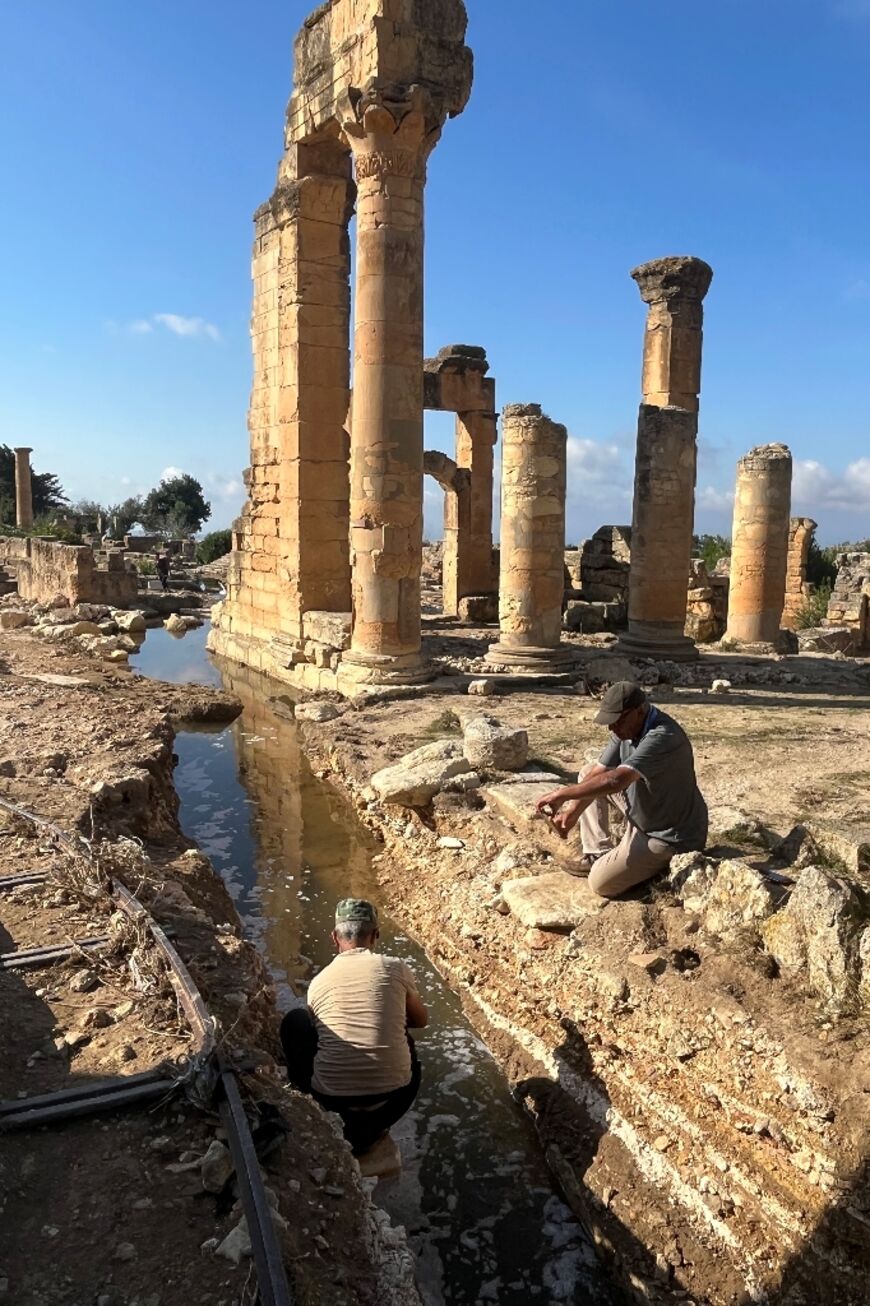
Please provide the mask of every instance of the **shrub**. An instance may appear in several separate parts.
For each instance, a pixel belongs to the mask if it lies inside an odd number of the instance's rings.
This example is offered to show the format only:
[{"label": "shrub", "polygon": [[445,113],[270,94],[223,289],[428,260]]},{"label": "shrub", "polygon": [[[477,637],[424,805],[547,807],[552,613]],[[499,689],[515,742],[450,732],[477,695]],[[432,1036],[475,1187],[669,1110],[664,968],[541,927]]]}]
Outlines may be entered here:
[{"label": "shrub", "polygon": [[232,547],[231,538],[231,529],[225,529],[212,532],[204,536],[198,545],[196,555],[198,562],[202,564],[210,563],[230,552]]},{"label": "shrub", "polygon": [[720,559],[731,556],[731,540],[720,535],[700,535],[693,538],[693,556],[699,556],[703,559],[708,572],[712,572]]},{"label": "shrub", "polygon": [[797,613],[795,619],[797,629],[806,629],[818,627],[827,614],[828,604],[831,597],[832,587],[830,583],[824,583],[817,586],[807,598]]},{"label": "shrub", "polygon": [[135,565],[140,576],[148,577],[156,575],[156,564],[151,558],[143,558],[141,561],[137,560]]}]

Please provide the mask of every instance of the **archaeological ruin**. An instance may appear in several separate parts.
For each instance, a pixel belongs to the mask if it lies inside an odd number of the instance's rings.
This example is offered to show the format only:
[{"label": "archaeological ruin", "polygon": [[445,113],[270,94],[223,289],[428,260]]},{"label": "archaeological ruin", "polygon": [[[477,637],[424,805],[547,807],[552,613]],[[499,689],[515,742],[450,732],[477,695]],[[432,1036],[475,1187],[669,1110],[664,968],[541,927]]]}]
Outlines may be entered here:
[{"label": "archaeological ruin", "polygon": [[15,481],[16,525],[19,529],[28,530],[33,524],[33,511],[30,460],[31,447],[18,447],[14,449],[15,465]]},{"label": "archaeological ruin", "polygon": [[800,615],[812,593],[812,587],[807,580],[807,567],[810,548],[814,540],[817,523],[809,517],[791,517],[789,527],[788,545],[784,602],[781,623],[784,629],[795,629]]},{"label": "archaeological ruin", "polygon": [[792,466],[791,454],[784,444],[769,444],[753,449],[739,461],[735,491],[727,636],[742,643],[775,642],[780,631],[785,600],[789,548]]}]

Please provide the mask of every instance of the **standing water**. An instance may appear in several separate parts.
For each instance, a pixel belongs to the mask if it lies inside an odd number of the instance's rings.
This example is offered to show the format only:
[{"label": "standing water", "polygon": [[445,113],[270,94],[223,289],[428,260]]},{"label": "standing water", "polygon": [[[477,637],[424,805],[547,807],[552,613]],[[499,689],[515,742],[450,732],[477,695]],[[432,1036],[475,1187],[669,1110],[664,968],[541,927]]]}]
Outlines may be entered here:
[{"label": "standing water", "polygon": [[[382,948],[410,964],[431,1020],[418,1042],[423,1071],[423,1085],[413,1109],[392,1131],[404,1158],[400,1177],[378,1184],[373,1197],[408,1232],[425,1305],[489,1303],[520,1306],[531,1301],[610,1303],[615,1297],[603,1281],[586,1235],[552,1187],[533,1130],[510,1095],[505,1079],[462,1013],[458,1000],[420,949],[381,914]],[[311,773],[295,725],[270,706],[275,684],[246,669],[212,662],[205,649],[207,627],[178,638],[163,630],[150,631],[134,663],[139,672],[157,679],[222,686],[243,701],[243,715],[229,727],[183,731],[177,738],[178,767],[175,775],[184,832],[201,846],[227,884],[248,933],[262,950],[278,988],[282,1010],[294,1004],[312,976],[332,959],[331,932],[335,900],[345,896],[380,897],[371,858],[376,847],[341,795]]]}]

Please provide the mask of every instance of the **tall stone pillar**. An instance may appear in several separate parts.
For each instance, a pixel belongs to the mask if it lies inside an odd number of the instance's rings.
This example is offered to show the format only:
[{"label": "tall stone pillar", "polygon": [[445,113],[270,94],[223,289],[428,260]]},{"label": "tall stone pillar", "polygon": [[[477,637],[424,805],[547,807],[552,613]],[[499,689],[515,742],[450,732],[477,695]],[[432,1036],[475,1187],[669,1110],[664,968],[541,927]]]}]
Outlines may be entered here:
[{"label": "tall stone pillar", "polygon": [[400,100],[375,92],[361,96],[344,120],[344,135],[353,153],[358,190],[356,244],[354,359],[350,461],[350,520],[352,583],[351,648],[343,657],[343,667],[354,667],[360,679],[410,681],[426,678],[428,671],[421,655],[420,581],[423,529],[423,202],[426,160],[440,133],[440,123],[427,120],[426,92],[415,86]]},{"label": "tall stone pillar", "polygon": [[697,413],[676,407],[662,407],[642,403],[639,413],[635,475],[629,586],[628,631],[619,642],[619,651],[628,655],[687,660],[698,657],[693,641],[685,636],[687,581],[692,550],[696,469]]},{"label": "tall stone pillar", "polygon": [[776,641],[780,629],[784,603],[789,537],[792,467],[791,453],[784,444],[775,443],[754,448],[738,462],[733,521],[727,637],[747,643]]},{"label": "tall stone pillar", "polygon": [[32,486],[31,478],[30,459],[31,447],[18,447],[14,449],[15,462],[16,520],[16,524],[19,529],[30,529],[33,524]]},{"label": "tall stone pillar", "polygon": [[543,414],[539,404],[507,405],[503,411],[501,525],[499,603],[500,639],[487,653],[487,660],[495,665],[535,673],[560,670],[573,660],[570,648],[561,644],[564,564],[567,429]]},{"label": "tall stone pillar", "polygon": [[703,302],[714,273],[705,261],[691,256],[675,256],[653,260],[634,269],[630,274],[638,285],[642,299],[649,305],[643,352],[642,394],[644,403],[661,407],[675,406],[690,411],[697,411],[701,377]]},{"label": "tall stone pillar", "polygon": [[462,600],[471,596],[478,598],[496,594],[497,576],[494,560],[492,532],[493,475],[494,449],[497,439],[497,416],[495,412],[459,411],[456,423],[456,461],[460,468],[467,469],[470,476],[470,496],[467,550],[460,561],[459,606],[461,616]]},{"label": "tall stone pillar", "polygon": [[807,568],[809,552],[814,539],[817,523],[808,517],[792,517],[790,521],[786,576],[785,597],[782,621],[782,627],[793,630],[797,628],[797,619],[809,596],[812,588],[807,582]]}]

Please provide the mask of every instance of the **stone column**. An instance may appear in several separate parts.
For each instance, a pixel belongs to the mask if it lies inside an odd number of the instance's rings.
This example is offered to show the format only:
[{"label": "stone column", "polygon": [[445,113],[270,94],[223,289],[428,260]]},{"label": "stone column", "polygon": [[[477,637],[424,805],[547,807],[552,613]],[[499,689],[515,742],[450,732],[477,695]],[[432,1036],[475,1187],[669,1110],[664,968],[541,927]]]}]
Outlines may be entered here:
[{"label": "stone column", "polygon": [[698,657],[693,641],[685,636],[687,585],[692,549],[696,466],[697,413],[676,407],[662,407],[642,403],[639,413],[635,475],[629,586],[628,633],[619,640],[618,650],[628,655],[686,660]]},{"label": "stone column", "polygon": [[493,475],[494,449],[497,439],[497,416],[495,412],[459,411],[456,423],[456,460],[460,468],[467,469],[470,477],[470,495],[467,551],[462,561],[459,591],[459,611],[462,616],[462,602],[472,596],[477,600],[493,595],[493,606],[497,589],[497,573],[494,561],[492,531]]},{"label": "stone column", "polygon": [[634,269],[630,274],[638,285],[642,299],[649,305],[644,341],[642,387],[643,403],[660,407],[674,406],[690,411],[697,411],[701,377],[703,302],[714,273],[706,262],[691,256],[675,256],[653,260]]},{"label": "stone column", "polygon": [[744,643],[775,642],[780,631],[784,602],[789,536],[792,466],[791,454],[786,445],[775,443],[754,448],[738,462],[733,521],[727,637]]},{"label": "stone column", "polygon": [[503,409],[501,527],[499,603],[500,639],[487,653],[488,662],[514,670],[537,673],[562,670],[572,661],[572,649],[561,644],[564,561],[567,429],[543,414],[539,404],[514,404]]},{"label": "stone column", "polygon": [[796,629],[797,618],[811,591],[811,587],[807,585],[807,565],[809,552],[818,523],[807,517],[794,517],[790,519],[785,592],[782,626],[788,629]]},{"label": "stone column", "polygon": [[352,644],[341,665],[363,680],[413,682],[430,674],[421,656],[420,582],[423,528],[423,199],[426,160],[441,130],[427,120],[425,92],[415,87],[402,98],[388,98],[377,91],[362,96],[344,117],[343,130],[354,157],[357,185],[355,316],[350,472],[350,517],[352,584]]},{"label": "stone column", "polygon": [[16,519],[16,524],[19,529],[30,529],[33,524],[32,490],[30,460],[31,447],[18,447],[14,449],[15,461]]}]

